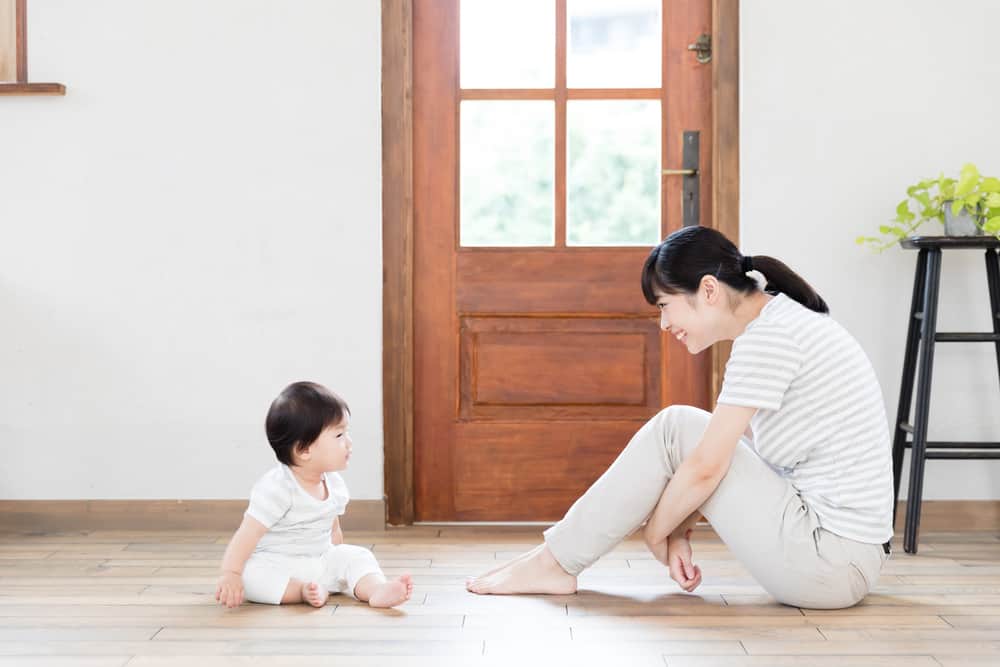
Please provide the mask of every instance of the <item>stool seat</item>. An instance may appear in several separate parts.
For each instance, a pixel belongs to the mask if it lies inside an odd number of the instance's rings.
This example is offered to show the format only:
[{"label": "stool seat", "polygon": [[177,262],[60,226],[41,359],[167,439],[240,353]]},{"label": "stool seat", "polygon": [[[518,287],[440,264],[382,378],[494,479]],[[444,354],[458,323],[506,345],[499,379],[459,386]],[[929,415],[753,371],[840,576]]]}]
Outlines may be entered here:
[{"label": "stool seat", "polygon": [[[1000,240],[992,236],[951,237],[947,236],[916,236],[900,239],[900,247],[918,251],[905,351],[900,395],[894,431],[893,450],[894,497],[893,514],[894,522],[901,483],[903,456],[906,449],[912,449],[904,537],[904,550],[909,553],[917,553],[924,465],[927,459],[1000,459],[1000,442],[927,441],[934,347],[936,343],[977,342],[993,343],[996,351],[998,379],[1000,376],[1000,258]],[[984,249],[992,328],[993,332],[937,332],[936,325],[942,251],[950,249]],[[914,382],[919,369],[915,414],[911,423]]]},{"label": "stool seat", "polygon": [[905,249],[937,248],[944,249],[974,249],[978,248],[985,249],[989,248],[1000,249],[1000,239],[993,236],[982,236],[920,236],[908,237],[900,240],[901,247]]}]

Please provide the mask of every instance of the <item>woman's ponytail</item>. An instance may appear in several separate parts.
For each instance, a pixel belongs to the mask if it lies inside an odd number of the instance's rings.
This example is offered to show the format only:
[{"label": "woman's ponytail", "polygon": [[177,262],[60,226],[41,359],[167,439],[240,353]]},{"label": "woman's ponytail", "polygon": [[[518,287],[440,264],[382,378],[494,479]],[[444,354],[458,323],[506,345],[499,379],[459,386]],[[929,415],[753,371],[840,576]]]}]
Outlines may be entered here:
[{"label": "woman's ponytail", "polygon": [[779,260],[766,256],[743,256],[734,244],[718,231],[707,227],[693,226],[676,231],[652,250],[644,265],[642,275],[642,289],[647,302],[656,304],[656,292],[694,294],[699,288],[701,277],[711,275],[741,294],[751,294],[759,289],[755,280],[748,275],[751,271],[759,271],[767,281],[763,291],[770,293],[782,293],[814,311],[825,314],[830,312],[827,304],[804,279]]},{"label": "woman's ponytail", "polygon": [[781,261],[772,257],[761,255],[753,255],[752,260],[752,269],[763,274],[766,280],[765,291],[771,293],[782,293],[798,302],[804,306],[816,312],[828,314],[829,309],[826,303],[819,295],[803,278]]}]

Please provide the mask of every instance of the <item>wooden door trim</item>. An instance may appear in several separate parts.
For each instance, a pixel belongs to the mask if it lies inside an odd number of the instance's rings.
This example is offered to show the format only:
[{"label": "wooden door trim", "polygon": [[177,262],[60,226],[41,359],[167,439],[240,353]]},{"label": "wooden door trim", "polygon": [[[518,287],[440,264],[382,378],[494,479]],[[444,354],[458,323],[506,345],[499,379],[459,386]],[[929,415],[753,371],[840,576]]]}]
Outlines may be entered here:
[{"label": "wooden door trim", "polygon": [[[413,472],[413,360],[413,110],[412,106],[413,0],[382,0],[382,92],[383,384],[384,482],[388,524],[394,525],[412,524],[415,516]],[[712,225],[739,245],[739,0],[713,0],[713,69],[712,78],[713,164]],[[729,349],[717,346],[713,350],[712,393],[717,395]]]},{"label": "wooden door trim", "polygon": [[[712,38],[712,128],[713,140],[712,163],[712,226],[739,246],[739,18],[739,0],[712,0],[713,15]],[[712,347],[711,397],[713,402],[718,395],[732,343],[721,342]]]},{"label": "wooden door trim", "polygon": [[391,525],[408,525],[414,522],[413,439],[413,263],[413,111],[412,106],[413,0],[381,0],[382,60],[382,173],[383,382],[384,497],[386,501],[386,521]]}]

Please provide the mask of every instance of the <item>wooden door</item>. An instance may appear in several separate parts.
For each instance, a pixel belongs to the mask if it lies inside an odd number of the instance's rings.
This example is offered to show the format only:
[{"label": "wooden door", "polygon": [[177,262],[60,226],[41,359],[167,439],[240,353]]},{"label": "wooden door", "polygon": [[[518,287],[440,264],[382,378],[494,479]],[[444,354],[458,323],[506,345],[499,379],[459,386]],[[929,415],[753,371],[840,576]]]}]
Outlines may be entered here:
[{"label": "wooden door", "polygon": [[711,69],[686,47],[711,29],[711,0],[415,0],[413,5],[414,369],[414,492],[416,521],[544,521],[556,519],[610,464],[642,423],[665,405],[680,403],[709,407],[709,353],[693,356],[658,330],[656,311],[641,298],[640,268],[651,247],[682,224],[681,178],[661,175],[661,168],[681,168],[683,132],[700,132],[700,215],[703,225],[711,221]]}]

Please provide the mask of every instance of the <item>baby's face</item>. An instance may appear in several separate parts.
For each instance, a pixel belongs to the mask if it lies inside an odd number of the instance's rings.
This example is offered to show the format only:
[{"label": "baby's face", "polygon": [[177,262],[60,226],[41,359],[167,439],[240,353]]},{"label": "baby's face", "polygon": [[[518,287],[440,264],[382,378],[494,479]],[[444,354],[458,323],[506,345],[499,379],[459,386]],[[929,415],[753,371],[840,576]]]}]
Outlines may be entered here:
[{"label": "baby's face", "polygon": [[310,448],[310,464],[320,471],[325,472],[341,471],[347,468],[353,446],[349,431],[349,417],[345,416],[340,423],[326,427]]}]

